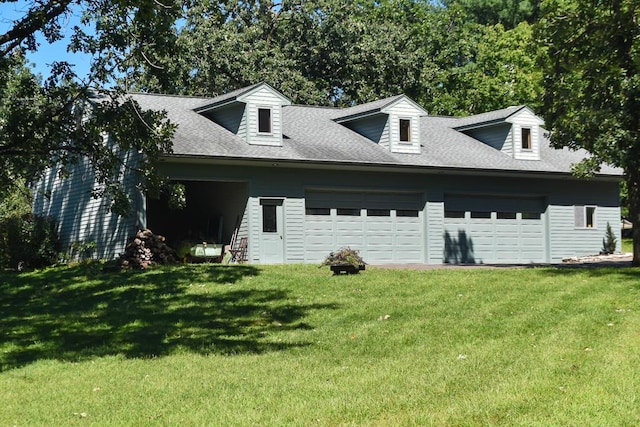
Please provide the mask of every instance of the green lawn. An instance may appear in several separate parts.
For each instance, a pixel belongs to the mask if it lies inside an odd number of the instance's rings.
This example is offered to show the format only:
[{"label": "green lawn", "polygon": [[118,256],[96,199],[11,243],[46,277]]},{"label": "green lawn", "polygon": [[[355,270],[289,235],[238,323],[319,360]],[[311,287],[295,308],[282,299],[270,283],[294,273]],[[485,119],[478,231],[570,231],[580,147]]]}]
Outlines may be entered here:
[{"label": "green lawn", "polygon": [[621,243],[622,251],[622,252],[627,253],[633,253],[633,242],[632,238],[623,238]]},{"label": "green lawn", "polygon": [[104,273],[95,265],[19,274],[0,273],[0,426],[146,425],[327,425],[520,425],[525,426],[640,425],[640,269],[533,268],[529,269],[474,269],[419,271],[368,269],[360,275],[337,277],[315,266],[189,266],[140,272]]}]

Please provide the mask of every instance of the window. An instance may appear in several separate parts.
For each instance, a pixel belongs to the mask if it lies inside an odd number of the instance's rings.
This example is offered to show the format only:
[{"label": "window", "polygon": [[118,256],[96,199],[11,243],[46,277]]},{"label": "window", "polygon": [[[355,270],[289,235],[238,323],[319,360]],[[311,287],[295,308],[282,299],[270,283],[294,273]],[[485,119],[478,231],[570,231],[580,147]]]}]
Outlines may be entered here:
[{"label": "window", "polygon": [[531,133],[531,129],[527,128],[522,128],[521,131],[521,148],[524,150],[531,150],[532,148]]},{"label": "window", "polygon": [[263,218],[263,232],[277,232],[277,217],[276,210],[277,206],[274,204],[266,204],[262,206]]},{"label": "window", "polygon": [[412,217],[416,218],[420,215],[419,214],[418,210],[397,210],[396,213],[396,217]]},{"label": "window", "polygon": [[523,212],[522,215],[522,219],[525,220],[537,220],[541,219],[541,214],[538,212]]},{"label": "window", "polygon": [[516,213],[514,212],[497,212],[497,219],[516,219]]},{"label": "window", "polygon": [[401,119],[399,120],[400,132],[400,141],[403,142],[410,142],[411,140],[411,120],[409,119]]},{"label": "window", "polygon": [[445,210],[445,212],[444,214],[445,218],[465,218],[465,211],[459,211],[449,210]]},{"label": "window", "polygon": [[472,211],[471,214],[471,218],[488,219],[492,218],[491,217],[491,212],[476,211]]},{"label": "window", "polygon": [[258,133],[272,133],[271,116],[271,109],[267,108],[258,108]]},{"label": "window", "polygon": [[574,206],[575,228],[595,228],[596,224],[596,206]]},{"label": "window", "polygon": [[261,199],[260,204],[262,207],[262,232],[267,233],[278,233],[278,209],[282,209],[281,207],[283,204],[283,199]]},{"label": "window", "polygon": [[330,215],[330,208],[312,208],[308,207],[307,209],[306,207],[306,215]]},{"label": "window", "polygon": [[367,209],[367,216],[372,217],[389,217],[390,215],[390,210],[386,209]]},{"label": "window", "polygon": [[337,215],[342,216],[359,216],[362,214],[361,213],[360,209],[344,208],[338,208],[337,211]]}]

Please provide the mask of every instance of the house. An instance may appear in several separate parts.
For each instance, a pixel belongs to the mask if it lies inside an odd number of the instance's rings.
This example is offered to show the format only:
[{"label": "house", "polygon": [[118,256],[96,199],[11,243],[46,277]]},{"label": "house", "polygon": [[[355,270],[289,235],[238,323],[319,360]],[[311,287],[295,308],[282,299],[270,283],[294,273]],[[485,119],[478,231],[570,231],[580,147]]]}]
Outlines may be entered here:
[{"label": "house", "polygon": [[139,94],[132,95],[144,109],[166,110],[171,121],[179,125],[174,137],[173,154],[163,157],[161,171],[186,186],[187,208],[172,211],[165,200],[153,200],[135,192],[135,175],[124,176],[135,195],[135,213],[124,219],[109,214],[104,201],[90,199],[90,171],[82,167],[67,181],[59,181],[53,172],[37,185],[34,210],[58,217],[63,243],[96,241],[98,257],[115,257],[138,227],[148,227],[175,245],[184,240],[228,244],[233,236],[247,237],[249,263],[318,263],[331,251],[346,246],[359,250],[367,263],[556,263],[567,257],[599,253],[607,225],[620,222],[619,192],[620,170],[605,166],[592,180],[580,180],[571,175],[571,166],[587,154],[550,148],[542,120],[524,105],[462,118],[431,116],[407,96],[401,95],[347,108],[296,105],[269,85],[262,83],[212,98]]}]

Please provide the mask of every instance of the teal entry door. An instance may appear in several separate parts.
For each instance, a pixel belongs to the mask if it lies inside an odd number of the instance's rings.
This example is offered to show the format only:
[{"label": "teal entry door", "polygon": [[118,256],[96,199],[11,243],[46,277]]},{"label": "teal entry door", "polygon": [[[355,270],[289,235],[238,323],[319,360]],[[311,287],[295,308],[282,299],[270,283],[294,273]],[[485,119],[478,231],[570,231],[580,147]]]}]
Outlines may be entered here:
[{"label": "teal entry door", "polygon": [[284,261],[284,226],[283,199],[260,199],[261,211],[260,255],[260,264],[282,264]]}]

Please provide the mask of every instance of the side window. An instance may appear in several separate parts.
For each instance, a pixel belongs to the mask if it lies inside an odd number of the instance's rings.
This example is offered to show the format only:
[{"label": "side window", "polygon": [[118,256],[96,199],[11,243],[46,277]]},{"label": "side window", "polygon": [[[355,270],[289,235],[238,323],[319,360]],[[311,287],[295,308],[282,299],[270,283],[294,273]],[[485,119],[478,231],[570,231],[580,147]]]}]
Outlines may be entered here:
[{"label": "side window", "polygon": [[579,205],[574,207],[574,224],[575,228],[596,228],[596,206],[585,206]]},{"label": "side window", "polygon": [[410,142],[411,140],[411,120],[409,119],[399,119],[399,123],[400,141],[403,142]]},{"label": "side window", "polygon": [[258,108],[258,133],[271,133],[272,131],[271,113],[271,109],[267,108]]}]

